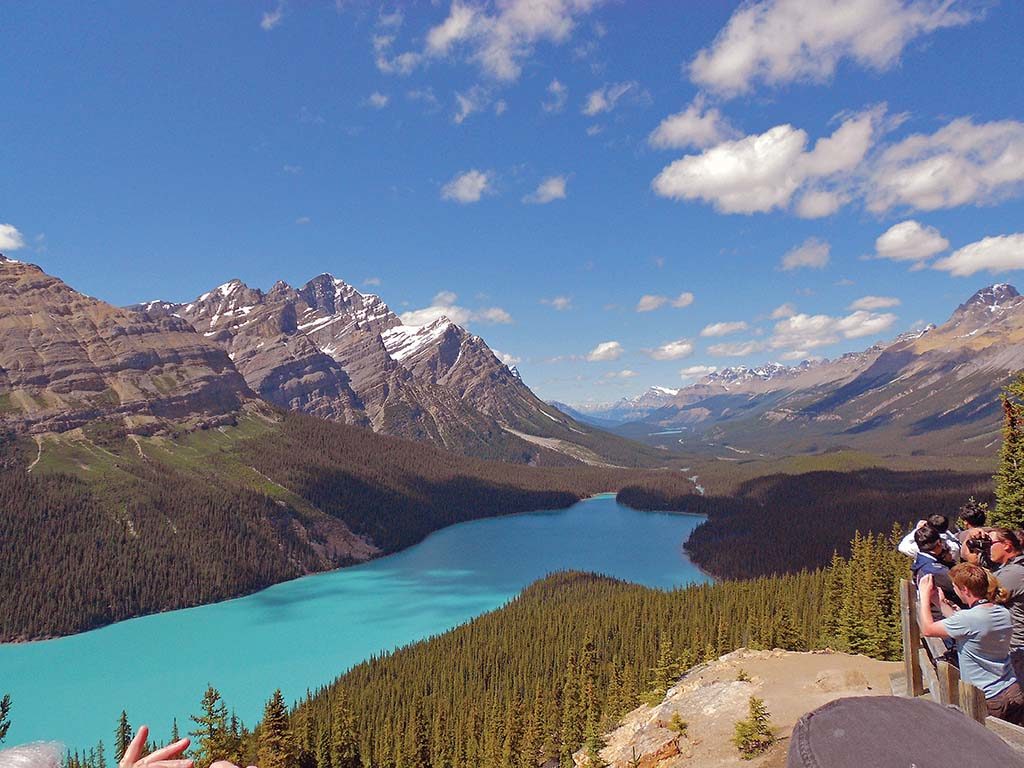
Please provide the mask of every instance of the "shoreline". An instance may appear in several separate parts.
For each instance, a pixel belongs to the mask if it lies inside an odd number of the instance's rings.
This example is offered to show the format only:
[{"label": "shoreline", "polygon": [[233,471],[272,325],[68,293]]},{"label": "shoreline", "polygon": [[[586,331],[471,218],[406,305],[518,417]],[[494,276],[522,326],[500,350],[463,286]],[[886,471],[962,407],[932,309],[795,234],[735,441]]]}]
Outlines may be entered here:
[{"label": "shoreline", "polygon": [[[618,504],[633,511],[641,513],[657,513],[698,517],[707,517],[698,513],[670,510],[648,510],[638,509],[618,501],[618,491],[602,491],[580,498],[573,504],[566,507],[551,509],[534,509],[488,515],[451,523],[431,531],[420,539],[392,552],[383,552],[373,557],[327,569],[304,573],[251,590],[228,596],[222,599],[177,606],[140,614],[67,634],[8,640],[0,640],[0,648],[7,646],[20,646],[58,641],[102,630],[131,621],[181,611],[187,611],[249,598],[271,589],[303,579],[325,576],[366,564],[382,561],[405,552],[443,531],[459,526],[499,519],[539,513],[556,513],[563,512],[580,503],[610,497]],[[689,536],[680,545],[680,551],[697,570],[716,583],[719,579],[706,571],[688,555],[685,549]]]}]

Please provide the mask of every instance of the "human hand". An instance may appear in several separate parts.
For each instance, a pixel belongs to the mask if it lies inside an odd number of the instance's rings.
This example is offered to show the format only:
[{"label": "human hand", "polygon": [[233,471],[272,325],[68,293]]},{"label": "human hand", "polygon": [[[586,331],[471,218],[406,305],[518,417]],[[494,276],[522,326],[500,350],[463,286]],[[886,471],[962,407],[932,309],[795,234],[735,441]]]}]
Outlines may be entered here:
[{"label": "human hand", "polygon": [[934,580],[932,575],[929,574],[922,577],[919,583],[919,595],[921,600],[930,602],[934,589]]},{"label": "human hand", "polygon": [[119,764],[119,768],[192,768],[194,762],[190,759],[177,759],[188,747],[191,741],[187,738],[181,739],[148,755],[143,755],[149,733],[148,726],[142,725],[127,748]]}]

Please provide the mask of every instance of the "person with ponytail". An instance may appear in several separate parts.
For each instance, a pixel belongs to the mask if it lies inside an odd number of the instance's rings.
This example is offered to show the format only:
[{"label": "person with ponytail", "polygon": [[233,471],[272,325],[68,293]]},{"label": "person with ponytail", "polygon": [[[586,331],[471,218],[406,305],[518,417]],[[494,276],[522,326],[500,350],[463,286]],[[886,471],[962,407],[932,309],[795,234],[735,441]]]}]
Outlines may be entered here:
[{"label": "person with ponytail", "polygon": [[1010,612],[1013,625],[1010,654],[1011,662],[1019,681],[1024,680],[1024,555],[1022,543],[1016,531],[1002,527],[990,528],[988,534],[990,541],[989,558],[995,567],[995,574],[1001,586],[1009,592],[1009,598],[1004,604]]},{"label": "person with ponytail", "polygon": [[980,566],[962,562],[949,571],[954,590],[966,608],[958,609],[948,601],[939,601],[944,618],[938,622],[933,619],[931,606],[937,595],[932,575],[926,575],[920,580],[918,620],[922,636],[956,640],[961,680],[981,689],[985,696],[989,715],[1019,725],[1024,725],[1024,693],[1018,683],[1009,658],[1013,624],[1009,611],[1002,604],[1009,596],[992,574]]}]

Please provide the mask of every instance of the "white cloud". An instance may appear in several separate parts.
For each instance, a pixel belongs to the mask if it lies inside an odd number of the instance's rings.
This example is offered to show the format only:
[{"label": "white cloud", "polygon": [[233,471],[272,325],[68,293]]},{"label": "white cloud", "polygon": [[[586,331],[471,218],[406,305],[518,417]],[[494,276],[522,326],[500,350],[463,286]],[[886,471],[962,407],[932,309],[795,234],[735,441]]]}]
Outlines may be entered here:
[{"label": "white cloud", "polygon": [[681,369],[679,373],[681,378],[685,380],[690,379],[699,378],[715,372],[718,370],[716,366],[696,365]]},{"label": "white cloud", "polygon": [[535,191],[523,197],[522,202],[530,204],[544,204],[566,198],[566,177],[563,175],[550,177],[543,180]]},{"label": "white cloud", "polygon": [[423,57],[420,53],[406,52],[396,55],[391,55],[391,48],[395,39],[394,35],[388,34],[381,34],[373,36],[373,45],[376,57],[376,66],[380,72],[387,74],[409,75],[422,63]]},{"label": "white cloud", "polygon": [[591,362],[606,361],[612,361],[618,359],[625,351],[618,341],[608,341],[600,343],[587,355],[586,359]]},{"label": "white cloud", "polygon": [[373,92],[368,98],[368,102],[374,109],[382,109],[388,105],[389,101],[389,97],[386,95],[379,92]]},{"label": "white cloud", "polygon": [[954,120],[931,135],[912,135],[885,150],[874,166],[867,188],[867,205],[870,210],[880,213],[898,206],[927,211],[969,204],[977,205],[996,201],[1020,192],[1024,179],[1024,122],[1009,120],[978,124],[966,117]]},{"label": "white cloud", "polygon": [[544,111],[550,113],[557,113],[562,111],[566,105],[568,98],[568,88],[557,79],[553,79],[546,89],[549,95],[549,99],[543,102],[541,106]]},{"label": "white cloud", "polygon": [[487,107],[490,101],[490,95],[486,90],[479,86],[474,86],[464,93],[460,92],[455,92],[456,111],[452,119],[457,124],[463,123],[471,114],[481,111]]},{"label": "white cloud", "polygon": [[732,322],[719,322],[706,325],[700,332],[700,337],[719,337],[747,330],[749,326],[745,321],[734,321]]},{"label": "white cloud", "polygon": [[541,299],[540,303],[553,307],[556,311],[564,311],[570,309],[572,306],[572,298],[568,296],[556,296],[550,299]]},{"label": "white cloud", "polygon": [[504,364],[509,367],[519,364],[522,361],[520,357],[507,353],[492,348],[492,351],[497,358]]},{"label": "white cloud", "polygon": [[426,49],[429,54],[436,56],[447,56],[454,45],[469,36],[477,16],[477,10],[470,6],[457,2],[453,2],[450,9],[449,16],[440,24],[429,30],[426,40]]},{"label": "white cloud", "polygon": [[284,4],[280,2],[273,11],[268,11],[263,13],[261,18],[260,25],[264,31],[271,31],[279,25],[283,19],[284,13]]},{"label": "white cloud", "polygon": [[668,297],[657,295],[643,295],[640,299],[636,306],[636,312],[647,312],[656,310],[660,308],[668,302]]},{"label": "white cloud", "polygon": [[489,307],[473,310],[457,305],[457,294],[450,291],[440,291],[435,296],[430,306],[402,313],[400,317],[404,325],[417,326],[427,325],[438,319],[444,317],[459,325],[466,325],[472,322],[479,322],[495,324],[508,324],[512,322],[512,317],[507,311],[498,307]]},{"label": "white cloud", "polygon": [[[537,44],[541,42],[560,44],[568,40],[579,17],[590,12],[601,0],[504,0],[489,7],[483,3],[471,4],[453,0],[447,18],[428,31],[423,52],[407,52],[396,58],[409,57],[409,66],[414,69],[426,58],[447,58],[465,51],[469,60],[479,65],[485,74],[500,81],[512,82],[520,76],[523,62],[531,56]],[[385,59],[385,63],[394,63],[394,59]]]},{"label": "white cloud", "polygon": [[890,328],[898,319],[896,315],[889,313],[881,314],[864,310],[858,310],[841,318],[822,314],[817,315],[797,314],[778,322],[768,343],[772,349],[787,349],[792,354],[786,359],[796,359],[807,356],[809,350],[837,343],[841,338],[854,339],[877,334]]},{"label": "white cloud", "polygon": [[791,317],[797,313],[796,307],[791,303],[784,303],[773,310],[770,316],[773,319],[779,319]]},{"label": "white cloud", "polygon": [[390,13],[384,13],[383,10],[378,13],[377,26],[387,29],[387,28],[396,29],[402,26],[404,19],[404,15],[400,9],[396,9]]},{"label": "white cloud", "polygon": [[607,379],[624,379],[633,378],[638,375],[635,371],[628,369],[624,369],[624,370],[605,373],[602,378]]},{"label": "white cloud", "polygon": [[679,339],[662,345],[654,349],[645,351],[650,357],[656,360],[675,360],[690,356],[694,349],[693,343],[688,339]]},{"label": "white cloud", "polygon": [[284,164],[282,170],[286,173],[293,175],[297,175],[301,173],[303,169],[300,165]]},{"label": "white cloud", "polygon": [[748,92],[758,81],[772,86],[797,81],[824,82],[830,79],[841,59],[850,59],[865,67],[881,72],[897,64],[904,47],[915,38],[942,28],[963,25],[978,17],[967,11],[955,9],[951,0],[764,0],[741,4],[708,49],[700,50],[689,66],[689,75],[694,82],[710,90],[729,95]]},{"label": "white cloud", "polygon": [[849,201],[849,195],[836,190],[814,189],[809,189],[801,194],[795,209],[798,216],[807,219],[823,218],[833,214]]},{"label": "white cloud", "polygon": [[14,251],[25,247],[25,242],[23,236],[15,226],[6,223],[0,225],[0,252],[7,251]]},{"label": "white cloud", "polygon": [[496,115],[500,116],[504,114],[508,109],[508,105],[506,101],[500,98],[494,105],[494,111]]},{"label": "white cloud", "polygon": [[722,213],[755,213],[788,208],[795,195],[802,191],[808,200],[802,200],[796,211],[801,215],[814,218],[835,211],[842,201],[846,192],[833,186],[847,181],[846,176],[861,164],[882,121],[885,108],[876,107],[846,118],[831,136],[820,138],[811,150],[807,133],[788,124],[776,126],[763,133],[720,143],[699,154],[684,156],[665,167],[652,182],[652,189],[661,196],[679,200],[699,200],[709,203]]},{"label": "white cloud", "polygon": [[442,187],[441,195],[443,199],[456,201],[462,204],[474,203],[479,201],[483,195],[491,191],[491,172],[483,172],[476,169],[471,169],[456,176]]},{"label": "white cloud", "polygon": [[736,137],[738,133],[721,114],[717,108],[705,109],[705,98],[699,94],[684,111],[665,117],[648,138],[649,144],[656,148],[685,148],[690,147],[705,148]]},{"label": "white cloud", "polygon": [[582,110],[583,115],[592,116],[614,110],[619,101],[628,95],[632,98],[643,98],[638,83],[634,81],[606,84],[601,88],[593,91],[589,94]]},{"label": "white cloud", "polygon": [[955,276],[969,276],[984,270],[993,273],[1024,269],[1024,232],[1008,235],[987,237],[958,249],[948,257],[938,260],[932,265],[934,269],[946,271]]},{"label": "white cloud", "polygon": [[306,225],[311,223],[311,218],[307,216],[301,216],[296,219],[295,223],[299,225]]},{"label": "white cloud", "polygon": [[862,297],[851,303],[848,309],[855,310],[866,310],[870,311],[895,307],[901,305],[901,300],[895,297],[870,296],[870,295]]},{"label": "white cloud", "polygon": [[913,219],[895,224],[875,240],[876,257],[898,261],[911,261],[921,263],[948,248],[949,242],[936,228],[922,225]]},{"label": "white cloud", "polygon": [[430,87],[408,90],[405,97],[412,102],[419,102],[425,105],[429,111],[435,111],[440,107],[440,103],[433,91]]},{"label": "white cloud", "polygon": [[671,302],[671,306],[675,308],[684,308],[690,306],[694,301],[694,294],[690,292],[683,292]]},{"label": "white cloud", "polygon": [[826,242],[810,237],[803,243],[784,254],[781,263],[781,269],[789,271],[801,268],[823,269],[828,263],[830,258],[830,245]]},{"label": "white cloud", "polygon": [[369,277],[364,280],[363,284],[368,287],[377,287],[381,285],[382,281],[380,277],[372,276],[374,277]]},{"label": "white cloud", "polygon": [[707,352],[713,356],[726,357],[739,357],[751,355],[764,349],[764,344],[756,341],[723,343],[709,346]]}]

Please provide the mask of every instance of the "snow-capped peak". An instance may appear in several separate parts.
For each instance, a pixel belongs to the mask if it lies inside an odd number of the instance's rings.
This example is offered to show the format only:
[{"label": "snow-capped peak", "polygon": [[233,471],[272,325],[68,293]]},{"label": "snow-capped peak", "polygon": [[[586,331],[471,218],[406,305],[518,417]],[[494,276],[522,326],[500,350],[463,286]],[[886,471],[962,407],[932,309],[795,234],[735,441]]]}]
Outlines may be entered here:
[{"label": "snow-capped peak", "polygon": [[383,332],[382,337],[386,350],[393,360],[400,361],[413,355],[426,346],[435,342],[452,326],[452,322],[446,317],[442,316],[423,326],[405,325],[395,326]]},{"label": "snow-capped peak", "polygon": [[959,307],[957,311],[962,312],[976,306],[986,307],[991,311],[997,311],[1009,304],[1016,304],[1016,300],[1020,298],[1020,294],[1014,286],[1004,283],[1000,283],[979,290],[966,302]]},{"label": "snow-capped peak", "polygon": [[680,390],[677,388],[670,388],[656,385],[651,387],[650,386],[650,390],[655,393],[671,396],[676,396]]}]

